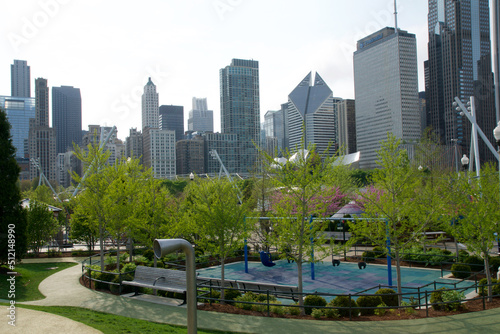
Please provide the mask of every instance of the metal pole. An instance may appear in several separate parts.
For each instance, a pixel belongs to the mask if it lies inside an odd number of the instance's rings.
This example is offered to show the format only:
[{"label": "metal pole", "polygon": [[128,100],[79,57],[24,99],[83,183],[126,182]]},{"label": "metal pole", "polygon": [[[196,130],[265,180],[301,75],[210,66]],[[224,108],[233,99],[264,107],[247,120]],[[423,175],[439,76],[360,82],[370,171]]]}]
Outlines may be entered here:
[{"label": "metal pole", "polygon": [[492,32],[492,53],[493,59],[494,81],[495,102],[496,114],[496,121],[499,122],[500,120],[500,96],[499,63],[499,57],[498,42],[500,30],[498,19],[498,4],[497,0],[493,0],[491,6],[493,31]]},{"label": "metal pole", "polygon": [[[312,235],[310,239],[311,243],[311,280],[315,280],[314,265],[314,247],[313,249],[314,243],[314,239]],[[310,221],[310,230],[312,230],[312,227],[313,217],[311,214]]]},{"label": "metal pole", "polygon": [[[245,273],[248,273],[248,253],[247,240],[245,235],[244,244],[244,253],[245,269]],[[245,231],[246,229],[246,217],[244,217]]]}]

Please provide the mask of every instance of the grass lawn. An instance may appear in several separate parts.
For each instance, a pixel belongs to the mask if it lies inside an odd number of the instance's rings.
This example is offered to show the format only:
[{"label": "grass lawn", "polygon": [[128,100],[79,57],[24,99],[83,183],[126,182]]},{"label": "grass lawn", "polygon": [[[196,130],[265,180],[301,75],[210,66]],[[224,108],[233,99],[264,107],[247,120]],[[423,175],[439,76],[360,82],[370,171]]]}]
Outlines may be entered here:
[{"label": "grass lawn", "polygon": [[[121,333],[187,333],[187,328],[158,323],[105,313],[76,307],[42,306],[26,305],[16,304],[17,307],[21,307],[55,314],[80,322],[103,332],[112,334]],[[230,333],[228,332],[210,331],[198,330],[198,333]]]},{"label": "grass lawn", "polygon": [[[59,262],[57,263],[34,263],[20,264],[16,265],[15,269],[20,275],[16,276],[16,283],[15,298],[16,302],[20,302],[36,300],[45,298],[38,289],[38,285],[47,277],[57,272],[76,265],[78,263]],[[0,299],[8,300],[9,283],[7,280],[8,276],[4,274],[0,274]]]}]

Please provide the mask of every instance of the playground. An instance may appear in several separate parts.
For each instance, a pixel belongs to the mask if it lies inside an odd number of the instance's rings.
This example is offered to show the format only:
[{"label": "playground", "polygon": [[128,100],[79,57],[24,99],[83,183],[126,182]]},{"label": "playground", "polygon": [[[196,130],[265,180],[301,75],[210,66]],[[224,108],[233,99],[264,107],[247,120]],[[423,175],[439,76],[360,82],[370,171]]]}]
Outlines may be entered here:
[{"label": "playground", "polygon": [[[311,267],[309,263],[303,265],[303,288],[305,293],[336,294],[356,294],[378,286],[387,286],[387,266],[374,264],[368,264],[365,269],[359,269],[357,263],[342,262],[339,266],[333,266],[331,262],[320,262],[314,264],[314,281],[311,277]],[[248,273],[245,273],[245,262],[240,262],[225,264],[225,279],[287,285],[298,285],[297,265],[286,260],[277,260],[275,266],[269,267],[265,266],[260,262],[248,262]],[[441,270],[401,267],[403,293],[417,292],[419,287],[421,292],[434,290],[444,286],[450,288],[460,280],[441,278]],[[197,270],[197,274],[202,277],[215,278],[220,278],[221,274],[220,265]],[[457,288],[469,286],[471,282],[463,282],[456,284]],[[392,276],[396,281],[396,268],[392,267]],[[367,292],[374,293],[377,289]],[[435,281],[437,285],[431,284]]]}]

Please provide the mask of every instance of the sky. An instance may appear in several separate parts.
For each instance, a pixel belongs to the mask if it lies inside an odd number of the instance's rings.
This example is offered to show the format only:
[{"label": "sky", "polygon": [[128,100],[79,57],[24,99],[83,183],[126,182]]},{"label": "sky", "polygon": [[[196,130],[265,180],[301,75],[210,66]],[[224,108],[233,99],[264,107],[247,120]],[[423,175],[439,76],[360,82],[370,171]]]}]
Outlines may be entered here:
[{"label": "sky", "polygon": [[[0,79],[0,95],[11,95],[10,67],[14,59],[26,60],[31,69],[31,90],[34,97],[34,80],[39,77],[46,78],[50,87],[69,86],[80,88],[82,99],[82,128],[88,130],[88,125],[117,126],[119,138],[126,139],[130,128],[141,128],[141,97],[149,76],[156,85],[160,105],[183,105],[186,124],[193,97],[207,98],[208,108],[214,111],[214,131],[220,131],[219,70],[230,64],[233,58],[259,60],[261,121],[268,110],[279,110],[281,104],[287,102],[289,94],[310,71],[317,71],[333,91],[335,97],[354,99],[353,54],[358,40],[387,26],[394,26],[394,0],[146,0],[142,1],[116,0],[0,0]],[[423,62],[427,59],[427,24],[428,0],[398,0],[398,27],[416,35],[419,71],[419,90],[424,90]]]}]

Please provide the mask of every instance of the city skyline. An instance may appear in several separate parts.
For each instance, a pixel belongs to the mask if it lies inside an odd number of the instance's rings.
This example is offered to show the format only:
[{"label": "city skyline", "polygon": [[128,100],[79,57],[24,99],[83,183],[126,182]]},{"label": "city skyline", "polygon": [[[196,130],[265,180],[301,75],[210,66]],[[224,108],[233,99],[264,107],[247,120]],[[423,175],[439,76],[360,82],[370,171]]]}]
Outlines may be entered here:
[{"label": "city skyline", "polygon": [[[277,110],[302,76],[310,71],[318,71],[337,97],[354,98],[352,58],[357,40],[386,26],[394,26],[393,1],[381,0],[377,1],[359,0],[355,2],[325,1],[302,2],[296,1],[251,2],[222,0],[179,3],[168,1],[152,1],[140,4],[124,1],[120,2],[120,18],[110,18],[116,7],[116,3],[78,2],[55,0],[41,1],[9,2],[9,15],[3,15],[1,25],[5,33],[0,43],[5,51],[0,57],[0,72],[5,78],[0,84],[0,95],[10,95],[10,65],[14,59],[26,60],[31,68],[32,88],[34,78],[40,77],[47,78],[51,86],[70,85],[82,89],[82,126],[85,130],[88,124],[116,125],[124,137],[132,127],[140,128],[142,89],[148,77],[152,77],[160,97],[159,104],[184,106],[185,120],[193,97],[206,97],[210,107],[214,112],[214,131],[220,131],[219,70],[234,58],[258,60],[260,65],[261,95],[261,122],[267,110]],[[399,0],[399,27],[417,34],[419,77],[419,91],[424,90],[423,61],[427,59],[427,2]],[[299,25],[284,25],[274,16],[277,11],[302,23]],[[137,15],[145,11],[149,15]]]}]

